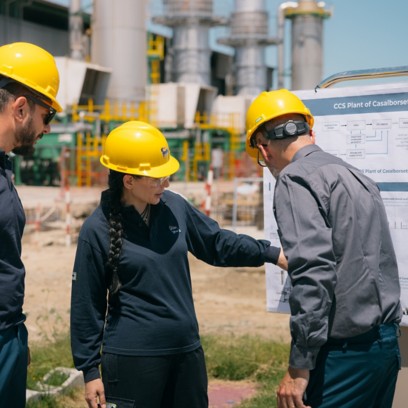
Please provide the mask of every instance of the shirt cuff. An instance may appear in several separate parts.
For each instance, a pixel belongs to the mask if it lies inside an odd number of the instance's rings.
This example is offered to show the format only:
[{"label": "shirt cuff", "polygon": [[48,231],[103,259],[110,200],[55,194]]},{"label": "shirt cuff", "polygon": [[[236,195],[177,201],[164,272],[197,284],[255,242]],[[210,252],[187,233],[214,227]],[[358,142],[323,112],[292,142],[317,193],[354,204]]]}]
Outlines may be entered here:
[{"label": "shirt cuff", "polygon": [[315,368],[317,356],[320,350],[320,348],[307,349],[299,348],[292,342],[291,346],[289,362],[289,366],[294,368],[311,370]]},{"label": "shirt cuff", "polygon": [[98,369],[98,367],[93,367],[87,370],[83,370],[84,382],[86,383],[93,380],[100,378],[100,373]]},{"label": "shirt cuff", "polygon": [[268,262],[276,265],[278,261],[281,249],[280,247],[271,246],[267,247],[264,254],[265,260],[265,262]]}]

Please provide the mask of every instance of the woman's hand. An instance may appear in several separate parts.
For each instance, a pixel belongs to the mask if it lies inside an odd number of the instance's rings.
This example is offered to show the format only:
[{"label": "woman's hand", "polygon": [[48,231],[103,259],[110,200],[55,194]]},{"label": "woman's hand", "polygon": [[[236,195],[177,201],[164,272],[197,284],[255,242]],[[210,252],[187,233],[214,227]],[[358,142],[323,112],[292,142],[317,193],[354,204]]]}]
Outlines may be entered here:
[{"label": "woman's hand", "polygon": [[89,408],[106,408],[106,401],[105,397],[104,388],[101,378],[99,378],[85,383],[85,399],[87,403]]}]

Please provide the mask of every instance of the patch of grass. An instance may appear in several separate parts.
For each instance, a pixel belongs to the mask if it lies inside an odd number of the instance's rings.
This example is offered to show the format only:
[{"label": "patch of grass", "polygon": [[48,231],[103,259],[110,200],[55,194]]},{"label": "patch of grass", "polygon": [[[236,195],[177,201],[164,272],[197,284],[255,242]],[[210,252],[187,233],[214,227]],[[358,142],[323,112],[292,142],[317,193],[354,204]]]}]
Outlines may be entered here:
[{"label": "patch of grass", "polygon": [[[57,367],[74,368],[70,346],[70,339],[68,334],[53,334],[53,341],[46,341],[30,345],[31,363],[28,369],[27,387],[32,390],[38,390],[36,382],[44,382],[44,376]],[[32,399],[27,403],[26,408],[70,408],[85,407],[84,392],[83,387],[66,389],[58,395],[44,395],[37,399]],[[67,378],[66,374],[60,372],[56,372],[48,378],[47,384],[53,386],[61,385]]]},{"label": "patch of grass", "polygon": [[60,394],[55,396],[49,395],[42,396],[40,399],[31,400],[27,403],[26,408],[72,408],[85,407],[86,403],[84,397],[84,391],[82,387],[80,388],[74,388],[66,390]]},{"label": "patch of grass", "polygon": [[[73,362],[71,353],[69,336],[65,335],[60,335],[53,340],[55,342],[43,344],[35,344],[30,347],[31,363],[28,369],[27,387],[33,390],[37,390],[36,383],[43,380],[43,377],[53,369],[57,367],[62,367],[73,368]],[[48,384],[51,385],[61,385],[59,384]]]},{"label": "patch of grass", "polygon": [[[206,357],[207,370],[209,378],[234,381],[249,380],[257,383],[259,391],[254,398],[241,404],[239,408],[269,408],[276,405],[275,391],[287,368],[289,345],[267,341],[261,338],[252,336],[223,336],[203,335],[202,342]],[[32,362],[29,368],[28,381],[28,388],[35,389],[35,383],[42,380],[44,376],[56,367],[73,367],[70,346],[69,335],[57,337],[54,342],[44,345],[35,345],[31,351]],[[83,398],[83,388],[68,390],[63,394],[55,397],[47,396],[36,401],[31,401],[27,404],[27,408],[67,408],[85,405]],[[60,382],[62,378],[56,378],[55,381]]]},{"label": "patch of grass", "polygon": [[256,396],[240,405],[240,408],[269,408],[276,405],[276,389],[287,368],[289,349],[289,345],[267,341],[258,337],[247,336],[239,337],[232,336],[228,337],[210,336],[203,336],[202,341],[205,352],[208,375],[213,378],[236,381],[243,380],[250,380],[256,382],[259,387],[259,391]]},{"label": "patch of grass", "polygon": [[68,374],[57,371],[53,371],[45,381],[42,381],[46,384],[50,386],[61,386],[69,377],[69,375]]}]

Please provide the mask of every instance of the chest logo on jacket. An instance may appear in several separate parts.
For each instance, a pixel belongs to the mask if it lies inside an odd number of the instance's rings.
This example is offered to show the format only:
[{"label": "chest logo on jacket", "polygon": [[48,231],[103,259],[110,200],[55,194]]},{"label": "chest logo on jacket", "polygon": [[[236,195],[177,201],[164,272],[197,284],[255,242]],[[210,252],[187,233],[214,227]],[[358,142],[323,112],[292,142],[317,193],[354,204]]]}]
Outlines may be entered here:
[{"label": "chest logo on jacket", "polygon": [[169,229],[171,233],[176,234],[181,232],[181,229],[177,226],[169,226]]}]

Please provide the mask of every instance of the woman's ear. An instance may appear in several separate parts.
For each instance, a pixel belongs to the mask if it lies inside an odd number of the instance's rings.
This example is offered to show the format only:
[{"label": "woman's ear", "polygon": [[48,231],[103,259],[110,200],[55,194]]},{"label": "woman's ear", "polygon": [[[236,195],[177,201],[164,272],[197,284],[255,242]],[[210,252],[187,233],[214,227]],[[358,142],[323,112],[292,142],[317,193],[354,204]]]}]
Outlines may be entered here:
[{"label": "woman's ear", "polygon": [[128,174],[125,174],[123,177],[123,184],[126,189],[131,189],[133,188],[133,184],[135,180],[133,176]]}]

